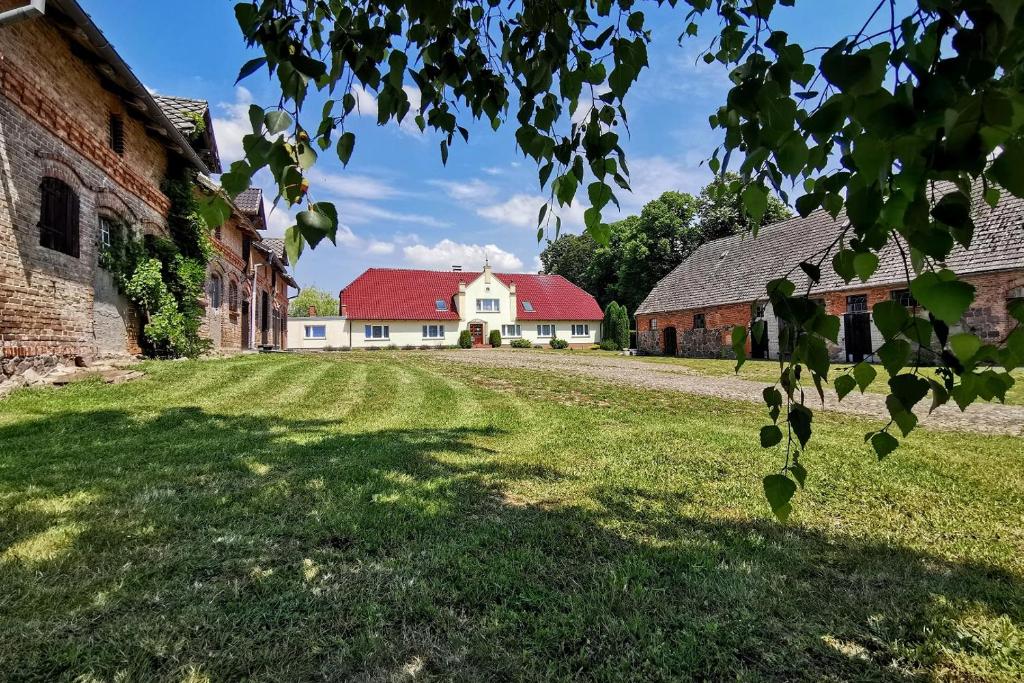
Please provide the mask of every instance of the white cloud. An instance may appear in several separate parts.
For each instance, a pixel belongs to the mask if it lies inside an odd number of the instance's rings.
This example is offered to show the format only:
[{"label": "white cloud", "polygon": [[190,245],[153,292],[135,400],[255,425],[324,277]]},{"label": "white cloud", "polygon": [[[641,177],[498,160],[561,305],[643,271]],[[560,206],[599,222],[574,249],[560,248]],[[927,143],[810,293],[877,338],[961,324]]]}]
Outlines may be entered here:
[{"label": "white cloud", "polygon": [[378,221],[389,221],[398,223],[424,225],[430,227],[448,227],[452,224],[429,215],[394,211],[365,202],[357,201],[351,201],[337,203],[339,216],[344,220],[353,224],[366,224]]},{"label": "white cloud", "polygon": [[[539,195],[520,193],[512,196],[503,202],[481,206],[475,210],[477,214],[496,223],[510,225],[522,228],[536,228],[540,207],[546,203],[546,199]],[[577,229],[583,226],[583,214],[586,207],[574,200],[568,207],[549,206],[548,213],[562,216],[562,229]]]},{"label": "white cloud", "polygon": [[497,167],[492,166],[490,167],[484,167],[480,170],[489,175],[495,176],[504,173],[504,169]]},{"label": "white cloud", "polygon": [[[415,123],[415,117],[419,112],[422,99],[421,91],[417,88],[407,85],[402,87],[409,99],[410,109],[399,125],[399,130],[414,137],[420,137],[424,134]],[[352,86],[351,92],[355,96],[356,102],[355,112],[362,116],[369,117],[376,120],[378,116],[378,109],[376,95],[359,84]]]},{"label": "white cloud", "polygon": [[482,266],[486,257],[495,269],[502,271],[520,271],[523,267],[523,262],[515,255],[492,244],[482,245],[458,243],[448,239],[444,239],[433,246],[417,245],[405,246],[403,250],[405,258],[410,264],[427,268],[448,268],[454,265],[462,265],[468,269],[475,269]]},{"label": "white cloud", "polygon": [[682,163],[660,156],[628,158],[628,162],[631,173],[629,181],[632,192],[628,192],[617,187],[612,187],[626,214],[638,212],[643,205],[669,190],[694,193],[713,178],[707,167],[700,167],[694,162]]},{"label": "white cloud", "polygon": [[495,187],[476,178],[464,181],[427,180],[428,184],[442,189],[451,199],[462,202],[484,202],[493,198],[498,191]]},{"label": "white cloud", "polygon": [[385,181],[366,175],[344,173],[340,174],[327,173],[314,169],[308,174],[313,193],[323,192],[331,196],[373,200],[393,198],[403,193]]},{"label": "white cloud", "polygon": [[395,250],[395,244],[388,242],[384,242],[376,240],[370,240],[366,246],[366,251],[371,254],[380,255],[385,255],[393,253]]},{"label": "white cloud", "polygon": [[216,106],[223,114],[213,118],[213,127],[222,164],[226,169],[233,162],[244,158],[244,151],[242,145],[242,138],[252,132],[252,127],[249,121],[248,114],[249,107],[253,101],[252,94],[245,87],[239,86],[235,88],[235,103],[220,103]]}]

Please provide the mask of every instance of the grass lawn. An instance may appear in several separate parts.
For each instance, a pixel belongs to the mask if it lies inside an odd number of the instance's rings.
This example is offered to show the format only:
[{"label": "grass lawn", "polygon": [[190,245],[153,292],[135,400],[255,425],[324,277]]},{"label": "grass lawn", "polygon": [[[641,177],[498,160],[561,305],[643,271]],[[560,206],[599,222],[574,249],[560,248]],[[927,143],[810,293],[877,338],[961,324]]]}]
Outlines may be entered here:
[{"label": "grass lawn", "polygon": [[752,404],[628,389],[573,376],[442,364],[426,351],[322,356],[262,355],[223,360],[148,364],[148,378],[117,387],[95,384],[18,392],[0,404],[0,680],[152,680],[461,679],[1014,680],[1024,675],[1024,439],[918,431],[884,463],[876,462],[861,441],[871,423],[834,414],[817,414],[815,443],[805,457],[811,476],[788,526],[773,522],[760,492],[760,479],[780,461],[756,443],[763,410]]},{"label": "grass lawn", "polygon": [[[737,375],[734,360],[689,358],[658,356],[638,356],[634,358],[647,362],[682,366],[691,370],[698,374],[708,376],[736,376],[742,379],[772,383],[776,381],[779,373],[777,360],[747,360]],[[1005,403],[1011,405],[1024,405],[1024,370],[1017,369],[1012,373],[1016,381],[1015,385],[1007,392]],[[888,393],[889,374],[880,364],[873,365],[878,374],[875,380],[868,388],[869,392]],[[829,377],[834,378],[837,374],[854,365],[846,363],[836,363],[830,370]],[[936,377],[933,368],[920,368],[925,377]],[[603,355],[619,355],[608,352],[599,352]]]}]

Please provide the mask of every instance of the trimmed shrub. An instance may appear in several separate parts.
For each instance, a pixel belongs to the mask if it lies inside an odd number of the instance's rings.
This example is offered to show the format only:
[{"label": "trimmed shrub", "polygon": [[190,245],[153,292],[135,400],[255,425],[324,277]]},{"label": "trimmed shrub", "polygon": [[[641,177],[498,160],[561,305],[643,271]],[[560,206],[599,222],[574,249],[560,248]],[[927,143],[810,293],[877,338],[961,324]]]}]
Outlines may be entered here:
[{"label": "trimmed shrub", "polygon": [[555,338],[552,338],[549,343],[552,349],[564,349],[568,348],[569,344],[567,340]]},{"label": "trimmed shrub", "polygon": [[472,348],[473,344],[472,336],[471,332],[467,329],[462,331],[459,337],[458,344],[460,348],[467,349]]},{"label": "trimmed shrub", "polygon": [[630,326],[628,312],[625,306],[618,306],[615,319],[613,322],[614,335],[610,335],[618,345],[620,349],[626,349],[630,347]]},{"label": "trimmed shrub", "polygon": [[603,339],[598,348],[605,351],[617,351],[621,350],[617,342],[613,339],[607,338],[608,339]]},{"label": "trimmed shrub", "polygon": [[604,317],[602,325],[603,335],[603,339],[608,340],[616,341],[614,333],[618,313],[619,305],[617,302],[613,301],[606,306],[604,313]]},{"label": "trimmed shrub", "polygon": [[520,338],[514,339],[510,342],[510,347],[515,348],[533,348],[533,343],[527,339]]},{"label": "trimmed shrub", "polygon": [[502,345],[502,341],[501,334],[499,330],[492,330],[489,335],[489,344],[494,348],[500,347]]}]

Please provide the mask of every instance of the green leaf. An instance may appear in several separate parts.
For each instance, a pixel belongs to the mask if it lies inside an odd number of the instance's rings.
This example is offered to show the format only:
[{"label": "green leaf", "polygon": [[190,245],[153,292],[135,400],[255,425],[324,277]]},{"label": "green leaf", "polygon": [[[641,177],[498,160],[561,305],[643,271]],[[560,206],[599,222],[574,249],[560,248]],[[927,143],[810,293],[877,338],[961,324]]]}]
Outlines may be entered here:
[{"label": "green leaf", "polygon": [[767,189],[759,183],[750,183],[743,191],[741,197],[745,210],[754,225],[759,225],[767,209],[767,204],[768,198]]},{"label": "green leaf", "polygon": [[903,405],[901,401],[894,395],[890,395],[886,397],[885,403],[891,417],[901,431],[903,436],[907,436],[914,428],[918,422],[917,417]]},{"label": "green leaf", "polygon": [[916,300],[937,318],[950,325],[958,323],[974,299],[975,288],[968,283],[958,280],[953,272],[947,269],[936,272],[925,272],[915,278],[910,285],[911,292]]},{"label": "green leaf", "polygon": [[949,345],[955,355],[960,362],[966,365],[975,355],[981,347],[982,343],[980,339],[974,335],[969,333],[961,333],[950,336],[949,340]]},{"label": "green leaf", "polygon": [[351,132],[345,132],[340,137],[337,144],[337,152],[339,159],[343,165],[347,166],[353,152],[355,143],[355,135]]},{"label": "green leaf", "polygon": [[913,374],[901,374],[890,378],[888,383],[893,396],[897,398],[906,410],[911,411],[917,403],[926,396],[929,390],[929,385],[928,380]]},{"label": "green leaf", "polygon": [[892,299],[875,304],[872,310],[872,318],[875,325],[884,338],[888,340],[899,334],[909,322],[910,316],[905,307]]},{"label": "green leaf", "polygon": [[902,368],[906,366],[912,353],[912,349],[910,343],[902,339],[893,339],[888,341],[879,348],[877,354],[883,365],[890,375],[896,375]]},{"label": "green leaf", "polygon": [[227,221],[231,214],[232,209],[228,201],[219,193],[199,197],[197,202],[200,214],[208,228],[212,229],[222,225]]},{"label": "green leaf", "polygon": [[854,377],[848,374],[836,376],[834,383],[834,387],[837,393],[839,400],[841,400],[854,389],[857,387],[857,382]]},{"label": "green leaf", "polygon": [[779,474],[766,476],[763,480],[763,485],[765,496],[773,513],[780,521],[785,522],[788,518],[792,510],[790,502],[797,489],[797,484],[786,476]]},{"label": "green leaf", "polygon": [[796,434],[802,449],[811,438],[812,429],[811,425],[813,416],[810,410],[801,404],[795,404],[791,406],[788,416],[788,420],[794,434]]},{"label": "green leaf", "polygon": [[286,253],[288,257],[289,261],[293,265],[297,263],[304,247],[304,241],[300,232],[297,226],[292,226],[285,231],[285,237],[284,237]]},{"label": "green leaf", "polygon": [[866,282],[874,273],[878,266],[879,262],[878,256],[871,252],[862,252],[855,255],[853,259],[853,267],[855,272],[862,282]]},{"label": "green leaf", "polygon": [[776,445],[782,441],[783,434],[780,428],[776,425],[769,425],[761,428],[760,433],[760,441],[762,448],[768,448]]},{"label": "green leaf", "polygon": [[898,440],[885,432],[877,432],[870,439],[871,444],[876,453],[879,460],[883,459],[892,452],[899,446]]},{"label": "green leaf", "polygon": [[1016,320],[1021,323],[1024,323],[1024,298],[1011,299],[1007,304],[1007,312]]},{"label": "green leaf", "polygon": [[862,394],[868,386],[873,382],[877,375],[877,371],[869,364],[865,362],[861,362],[854,366],[853,371],[853,375]]},{"label": "green leaf", "polygon": [[746,359],[746,349],[747,331],[746,326],[738,325],[733,327],[731,334],[731,345],[737,361],[735,368],[737,373],[742,366]]},{"label": "green leaf", "polygon": [[849,249],[842,249],[833,256],[832,262],[835,272],[847,283],[853,280],[856,274],[854,264],[855,252]]},{"label": "green leaf", "polygon": [[273,110],[265,114],[264,118],[264,122],[270,134],[274,135],[286,130],[290,127],[292,120],[290,115],[286,112],[279,110]]},{"label": "green leaf", "polygon": [[794,462],[789,468],[790,471],[799,484],[801,489],[805,487],[807,472],[800,462]]},{"label": "green leaf", "polygon": [[310,244],[311,247],[315,247],[319,242],[331,232],[333,227],[330,217],[321,213],[309,210],[299,212],[296,217],[297,226],[306,242]]},{"label": "green leaf", "polygon": [[235,82],[236,84],[253,73],[266,64],[267,61],[265,57],[258,57],[250,60],[243,65]]},{"label": "green leaf", "polygon": [[1024,198],[1024,144],[1019,141],[1014,141],[1006,145],[1001,153],[993,162],[990,169],[991,176],[1005,189],[1019,198]]}]

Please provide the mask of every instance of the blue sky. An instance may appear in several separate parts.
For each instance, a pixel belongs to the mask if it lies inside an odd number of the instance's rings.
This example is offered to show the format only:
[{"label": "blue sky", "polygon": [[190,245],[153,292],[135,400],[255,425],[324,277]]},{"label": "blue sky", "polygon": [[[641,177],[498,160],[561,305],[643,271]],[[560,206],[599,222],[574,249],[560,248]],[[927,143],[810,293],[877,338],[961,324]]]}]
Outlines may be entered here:
[{"label": "blue sky", "polygon": [[[532,272],[539,268],[535,221],[543,197],[538,188],[536,168],[515,149],[512,126],[493,133],[488,125],[472,125],[469,143],[456,143],[445,167],[440,160],[437,135],[419,133],[413,125],[377,127],[375,116],[363,116],[352,128],[358,137],[354,156],[346,169],[328,152],[322,156],[312,177],[314,197],[336,202],[342,223],[337,246],[326,244],[304,254],[294,269],[298,283],[337,291],[369,266],[447,268],[456,263],[470,270],[481,267],[484,252],[498,270]],[[233,84],[240,65],[250,58],[233,18],[233,2],[222,0],[176,0],[172,2],[109,0],[80,1],[146,86],[158,93],[206,99],[213,107],[216,134],[224,166],[240,156],[240,137],[248,132],[247,109],[251,101],[265,105],[278,100],[264,75],[251,76],[238,87]],[[697,61],[698,53],[711,37],[712,23],[702,27],[702,35],[677,44],[676,39],[685,23],[683,11],[656,10],[646,12],[654,33],[650,64],[627,98],[631,135],[624,143],[632,175],[633,194],[619,192],[624,214],[636,213],[643,204],[667,190],[696,192],[711,176],[701,161],[709,157],[719,140],[706,121],[721,102],[729,85],[723,69]],[[845,32],[855,32],[877,2],[858,0],[840,3],[806,0],[796,8],[779,9],[776,25],[806,46],[830,44]],[[563,231],[580,232],[584,205],[563,209]],[[271,234],[279,236],[291,221],[281,206],[270,215]],[[373,111],[373,97],[367,93],[360,97],[363,114]]]}]

